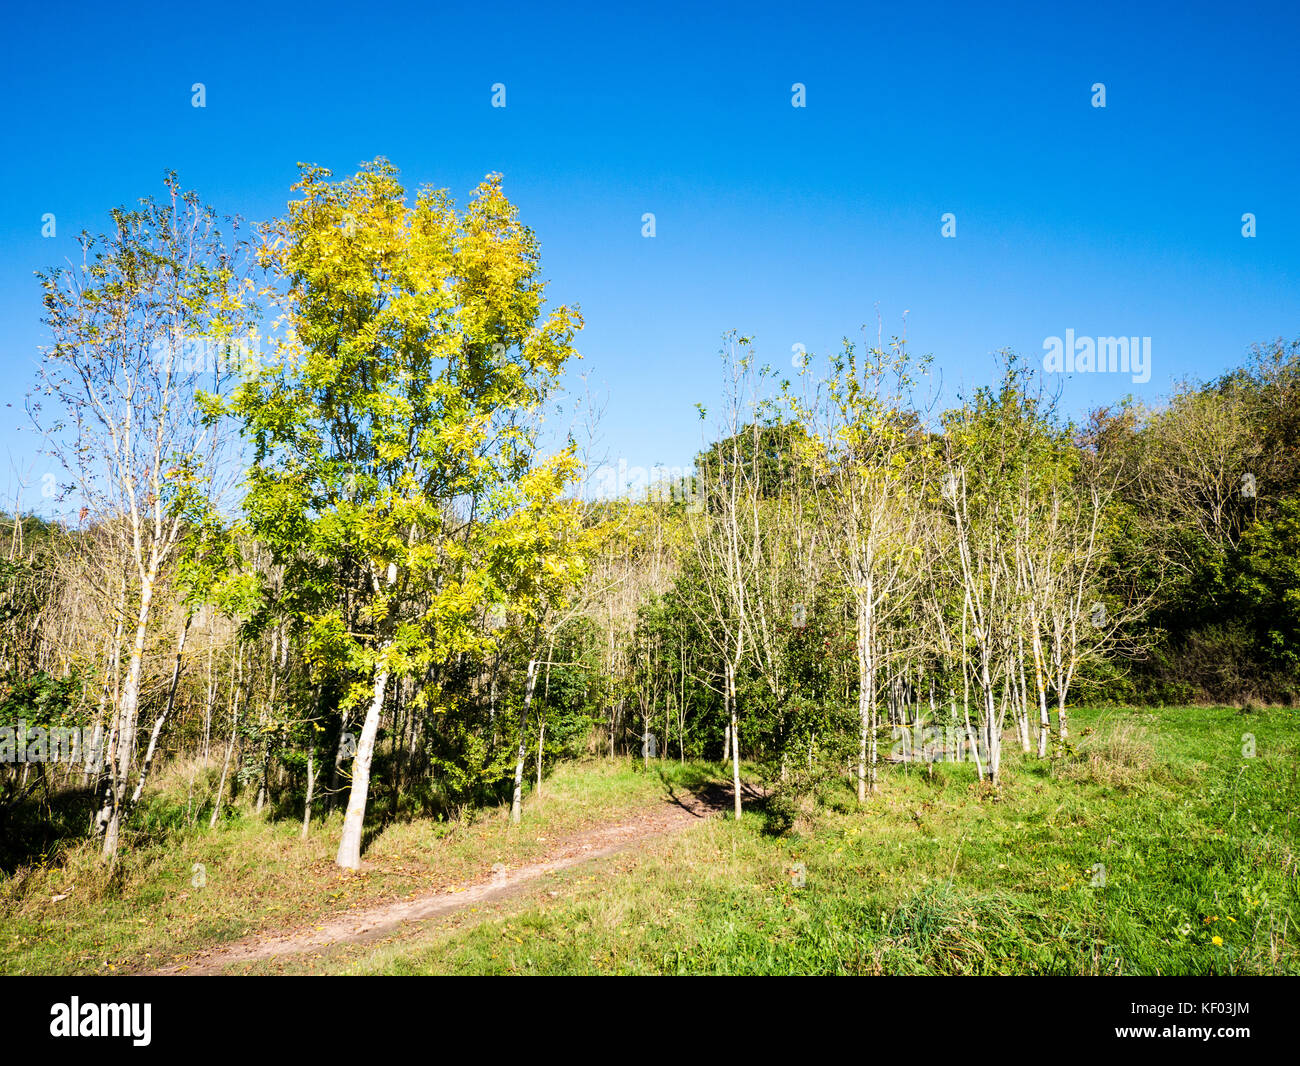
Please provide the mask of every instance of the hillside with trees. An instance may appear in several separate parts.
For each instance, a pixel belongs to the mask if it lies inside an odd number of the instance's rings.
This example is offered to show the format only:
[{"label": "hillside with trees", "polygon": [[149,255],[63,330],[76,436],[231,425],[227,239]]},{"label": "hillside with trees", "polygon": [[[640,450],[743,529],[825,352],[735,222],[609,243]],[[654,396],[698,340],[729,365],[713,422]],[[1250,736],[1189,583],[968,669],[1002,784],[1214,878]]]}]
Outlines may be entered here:
[{"label": "hillside with trees", "polygon": [[[995,956],[1004,971],[1108,972],[1102,924],[1060,955],[1025,899],[952,889],[961,856],[995,870],[1046,794],[1081,825],[1111,807],[1151,819],[1180,795],[1220,797],[1192,834],[1213,837],[1232,775],[1249,781],[1257,835],[1218,860],[1252,930],[1238,954],[1201,957],[1167,931],[1227,908],[1218,889],[1189,888],[1178,915],[1162,918],[1132,859],[1084,850],[1061,864],[1129,871],[1128,965],[1159,972],[1296,972],[1295,709],[1300,674],[1300,341],[1268,341],[1215,381],[1187,381],[1158,406],[1123,401],[1078,417],[1029,360],[1004,352],[990,384],[957,394],[938,388],[932,360],[872,326],[793,370],[768,368],[755,341],[734,332],[722,338],[717,395],[699,397],[704,442],[691,473],[621,496],[592,491],[582,435],[559,414],[584,323],[573,294],[546,291],[538,242],[493,174],[460,207],[444,189],[405,190],[393,165],[378,159],[347,178],[303,166],[283,217],[252,227],[220,218],[170,176],[163,196],[115,211],[108,232],[81,238],[82,261],[41,276],[49,339],[28,408],[60,473],[54,509],[5,517],[0,568],[0,899],[19,919],[0,948],[4,969],[97,970],[102,952],[72,935],[68,955],[29,954],[70,913],[89,923],[177,892],[231,894],[179,948],[223,942],[326,909],[419,841],[459,840],[412,889],[448,870],[466,884],[530,859],[537,827],[577,833],[580,817],[623,816],[667,790],[707,798],[711,834],[738,833],[735,854],[797,891],[790,865],[838,870],[828,841],[879,832],[879,849],[924,825],[952,871],[911,882],[877,932],[879,952],[851,963],[844,930],[870,908],[850,882],[834,882],[843,911],[816,915],[826,951],[675,945],[662,932],[612,969],[725,972],[748,970],[974,972]],[[238,922],[234,900],[266,887],[203,888],[210,868],[246,869],[241,856],[275,874],[286,897]],[[494,968],[478,933],[411,966]],[[940,915],[946,946],[923,947],[905,931],[919,906]],[[972,948],[954,931],[972,916],[1014,946]],[[149,967],[125,931],[113,943],[114,968]],[[692,861],[709,870],[717,841],[693,835]]]}]

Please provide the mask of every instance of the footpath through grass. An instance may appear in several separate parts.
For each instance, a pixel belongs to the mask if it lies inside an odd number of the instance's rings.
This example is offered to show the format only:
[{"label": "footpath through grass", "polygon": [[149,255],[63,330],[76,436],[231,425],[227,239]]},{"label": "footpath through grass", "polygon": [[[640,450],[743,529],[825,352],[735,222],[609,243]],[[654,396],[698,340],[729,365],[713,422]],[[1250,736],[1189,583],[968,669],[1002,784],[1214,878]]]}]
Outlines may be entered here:
[{"label": "footpath through grass", "polygon": [[1012,756],[1001,795],[979,788],[971,765],[889,770],[876,797],[860,810],[844,785],[829,787],[786,836],[772,836],[762,813],[735,822],[716,820],[612,862],[606,873],[574,873],[553,897],[549,892],[512,913],[355,954],[325,968],[350,973],[987,974],[1299,974],[1297,718],[1292,710],[1165,709],[1091,709],[1075,712],[1079,759],[1045,764]]},{"label": "footpath through grass", "polygon": [[[1075,711],[1077,757],[1041,762],[1008,750],[1004,788],[997,795],[976,782],[971,764],[887,768],[878,794],[859,808],[845,781],[831,781],[797,807],[790,832],[775,831],[791,819],[753,808],[740,823],[718,817],[626,852],[549,876],[515,900],[423,924],[385,944],[356,946],[315,958],[259,963],[257,970],[368,973],[1300,974],[1300,847],[1297,713],[1281,707],[1248,713],[1229,708],[1093,709]],[[521,830],[511,830],[502,809],[463,823],[397,822],[379,833],[366,853],[367,871],[352,876],[331,865],[339,824],[330,819],[301,843],[294,825],[241,816],[210,832],[203,826],[167,830],[130,853],[109,878],[86,846],[0,881],[0,968],[9,973],[99,972],[170,961],[176,954],[344,909],[488,877],[497,861],[512,866],[543,856],[554,839],[663,801],[665,782],[628,761],[562,766],[528,805]],[[702,786],[717,767],[658,765],[675,786]],[[207,883],[195,888],[193,864],[203,864]]]},{"label": "footpath through grass", "polygon": [[545,782],[541,796],[529,795],[520,827],[510,826],[507,806],[485,810],[458,822],[396,821],[374,834],[363,856],[363,869],[356,875],[333,865],[343,815],[314,821],[308,839],[301,840],[299,822],[271,821],[242,810],[209,831],[206,816],[192,821],[186,817],[189,764],[171,767],[161,778],[114,870],[102,867],[96,846],[84,840],[0,879],[0,974],[116,973],[162,966],[185,954],[260,931],[296,926],[354,906],[389,901],[489,878],[497,862],[512,868],[545,855],[556,841],[591,826],[613,822],[666,799],[665,779],[679,789],[707,782],[714,769],[666,763],[646,774],[634,760],[560,765]]}]

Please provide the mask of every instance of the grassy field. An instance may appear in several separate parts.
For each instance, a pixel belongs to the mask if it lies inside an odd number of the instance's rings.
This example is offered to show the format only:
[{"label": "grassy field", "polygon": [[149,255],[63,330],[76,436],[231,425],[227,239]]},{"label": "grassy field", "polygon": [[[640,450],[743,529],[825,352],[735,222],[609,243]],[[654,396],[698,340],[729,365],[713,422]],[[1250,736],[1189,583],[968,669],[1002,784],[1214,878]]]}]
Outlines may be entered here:
[{"label": "grassy field", "polygon": [[[877,798],[861,812],[845,786],[830,788],[789,836],[772,837],[762,817],[710,822],[638,855],[614,858],[603,873],[572,871],[560,893],[466,927],[464,923],[313,967],[347,973],[526,973],[1271,974],[1300,972],[1296,755],[1298,734],[1294,712],[1278,709],[1245,715],[1233,709],[1171,708],[1149,711],[1087,709],[1077,712],[1080,758],[1049,766],[1013,758],[1001,796],[980,788],[969,765],[890,771]],[[1241,756],[1246,732],[1256,739],[1256,756]]]},{"label": "grassy field", "polygon": [[[756,807],[738,823],[717,817],[639,848],[557,873],[515,900],[422,924],[387,942],[257,967],[270,972],[421,973],[1300,974],[1299,727],[1290,709],[1170,708],[1147,710],[1089,708],[1075,711],[1077,755],[1044,763],[1008,752],[1005,784],[997,795],[975,781],[973,765],[899,766],[883,772],[880,792],[860,810],[844,781],[828,782],[803,803],[788,833],[774,815]],[[210,833],[205,826],[161,832],[106,878],[84,846],[0,882],[0,968],[9,973],[119,971],[259,929],[300,922],[359,901],[377,901],[484,877],[496,861],[514,865],[545,852],[549,838],[623,816],[663,798],[665,781],[635,764],[595,762],[562,767],[528,806],[525,825],[512,832],[500,810],[456,824],[395,823],[378,834],[367,853],[368,870],[355,877],[331,867],[338,823],[320,825],[301,843],[295,826],[243,816]],[[662,767],[673,785],[701,785],[711,767]],[[206,867],[205,887],[192,886],[194,863]]]}]

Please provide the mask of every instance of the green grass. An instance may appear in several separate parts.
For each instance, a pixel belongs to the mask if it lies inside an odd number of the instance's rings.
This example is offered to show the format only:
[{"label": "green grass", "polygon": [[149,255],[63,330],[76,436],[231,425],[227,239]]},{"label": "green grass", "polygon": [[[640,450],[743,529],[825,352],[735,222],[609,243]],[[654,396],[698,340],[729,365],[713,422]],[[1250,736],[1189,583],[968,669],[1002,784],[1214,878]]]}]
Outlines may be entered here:
[{"label": "green grass", "polygon": [[[1300,972],[1297,942],[1297,730],[1295,712],[1279,708],[1245,715],[1233,709],[1175,708],[1147,711],[1087,709],[1075,712],[1079,758],[1047,764],[1010,754],[1000,795],[976,784],[970,765],[891,770],[863,810],[837,784],[795,835],[772,838],[759,817],[714,822],[609,863],[597,876],[586,870],[510,913],[445,927],[364,952],[343,953],[314,967],[348,973],[993,974],[1268,974]],[[1255,758],[1241,756],[1246,732],[1257,738]],[[803,887],[794,887],[796,863],[806,870]]]},{"label": "green grass", "polygon": [[[999,793],[977,783],[971,764],[887,768],[879,792],[860,809],[844,781],[826,782],[782,836],[756,808],[740,821],[716,818],[625,852],[548,876],[522,897],[415,926],[389,941],[258,965],[262,972],[416,973],[1300,974],[1300,844],[1297,713],[1280,707],[1248,713],[1229,708],[1089,709],[1072,714],[1077,756],[1041,762],[1008,749]],[[0,967],[9,972],[104,971],[241,935],[245,930],[292,923],[361,900],[377,900],[487,876],[494,862],[519,863],[546,851],[544,838],[662,801],[664,784],[630,763],[595,762],[562,767],[528,808],[523,832],[511,832],[499,810],[466,825],[398,824],[380,834],[367,853],[370,872],[354,877],[331,868],[338,821],[316,829],[304,845],[293,827],[244,817],[219,829],[176,831],[132,854],[117,882],[91,882],[93,897],[49,904],[50,896],[95,867],[86,854],[0,882],[0,905],[12,911],[0,928]],[[666,766],[678,785],[699,785],[718,768]],[[207,888],[189,886],[191,862],[208,863]],[[1243,757],[1244,734],[1255,737],[1255,757]]]}]

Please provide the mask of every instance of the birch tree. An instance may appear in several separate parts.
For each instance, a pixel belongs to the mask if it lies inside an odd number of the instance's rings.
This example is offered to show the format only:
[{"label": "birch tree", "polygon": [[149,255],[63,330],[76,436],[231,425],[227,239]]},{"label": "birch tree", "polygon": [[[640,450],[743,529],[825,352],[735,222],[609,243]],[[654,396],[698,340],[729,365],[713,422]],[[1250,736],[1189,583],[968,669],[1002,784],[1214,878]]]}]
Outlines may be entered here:
[{"label": "birch tree", "polygon": [[759,512],[761,491],[759,473],[762,405],[759,395],[760,380],[749,339],[729,333],[722,352],[726,386],[719,444],[702,457],[699,472],[703,506],[700,512],[688,516],[695,553],[704,577],[701,598],[689,600],[722,663],[721,689],[725,721],[724,758],[731,762],[734,816],[739,820],[743,813],[740,770],[740,714],[738,706],[737,675],[746,659],[754,595],[752,586],[762,558]]},{"label": "birch tree", "polygon": [[116,688],[95,830],[103,836],[103,856],[116,856],[136,750],[142,679],[151,632],[158,619],[156,604],[196,506],[222,493],[224,439],[197,396],[202,389],[218,394],[242,358],[248,291],[241,273],[240,246],[224,235],[215,214],[168,174],[164,199],[112,211],[114,229],[97,237],[84,233],[78,238],[80,261],[63,270],[39,274],[52,344],[45,349],[29,411],[65,474],[60,497],[72,506],[78,525],[95,524],[111,538],[120,567],[116,591],[100,588],[104,599],[114,603],[122,624],[124,667],[120,689]]},{"label": "birch tree", "polygon": [[878,759],[879,685],[887,666],[885,631],[903,612],[921,581],[919,533],[923,505],[924,440],[909,402],[920,367],[900,340],[866,349],[847,341],[842,352],[832,360],[821,394],[805,414],[812,426],[808,459],[815,480],[820,519],[830,542],[829,551],[854,608],[858,687],[858,751],[856,781],[859,803],[875,788]]}]

